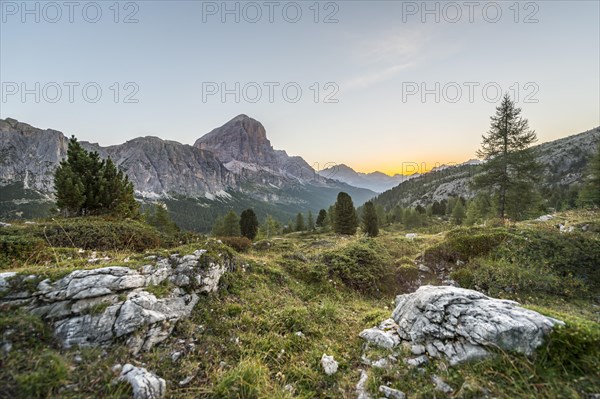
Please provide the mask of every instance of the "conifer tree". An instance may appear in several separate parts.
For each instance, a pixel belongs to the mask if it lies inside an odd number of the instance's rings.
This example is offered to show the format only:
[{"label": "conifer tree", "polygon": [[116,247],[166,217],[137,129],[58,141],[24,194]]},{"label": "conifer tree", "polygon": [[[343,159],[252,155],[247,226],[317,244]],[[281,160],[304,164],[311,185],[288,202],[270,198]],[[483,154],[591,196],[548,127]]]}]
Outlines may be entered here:
[{"label": "conifer tree", "polygon": [[492,205],[489,196],[484,193],[480,193],[475,197],[468,202],[465,223],[468,225],[472,225],[483,221],[487,219],[490,215],[492,211]]},{"label": "conifer tree", "polygon": [[334,231],[339,234],[351,235],[355,235],[358,225],[358,220],[351,196],[344,192],[340,192],[337,197],[337,200],[334,206]]},{"label": "conifer tree", "polygon": [[214,236],[221,237],[236,237],[240,236],[240,220],[237,214],[232,210],[224,216],[218,219],[213,226],[212,233]]},{"label": "conifer tree", "polygon": [[100,214],[110,214],[121,217],[128,217],[135,218],[139,217],[139,205],[135,200],[133,186],[124,173],[118,170],[110,158],[106,160],[101,160],[97,152],[88,152],[81,146],[73,135],[69,141],[66,159],[61,162],[55,173],[55,179],[54,183],[57,201],[57,206],[65,216],[78,216]]},{"label": "conifer tree", "polygon": [[259,228],[259,236],[263,238],[269,238],[273,236],[277,235],[281,233],[281,226],[279,222],[270,215],[267,215],[265,221]]},{"label": "conifer tree", "polygon": [[377,213],[375,207],[371,201],[365,203],[362,216],[362,227],[364,231],[368,236],[372,237],[376,237],[379,233],[379,226]]},{"label": "conifer tree", "polygon": [[304,219],[303,214],[299,212],[296,217],[295,230],[296,231],[304,231],[305,229]]},{"label": "conifer tree", "polygon": [[314,231],[315,229],[315,223],[313,215],[311,211],[309,209],[307,219],[307,230],[310,231]]},{"label": "conifer tree", "polygon": [[254,240],[258,232],[259,223],[257,217],[255,213],[252,209],[246,209],[241,214],[240,223],[240,227],[241,235],[251,240]]},{"label": "conifer tree", "polygon": [[600,141],[597,145],[595,156],[590,161],[588,167],[588,176],[586,177],[586,181],[580,195],[580,203],[585,206],[593,206],[600,207]]},{"label": "conifer tree", "polygon": [[452,213],[452,219],[454,223],[454,224],[458,225],[462,224],[464,219],[465,219],[466,213],[465,208],[461,199],[459,198],[458,198],[455,203]]},{"label": "conifer tree", "polygon": [[483,173],[474,179],[474,187],[489,191],[495,195],[495,200],[498,204],[498,216],[503,219],[507,216],[517,219],[523,216],[526,211],[521,205],[527,205],[527,200],[534,188],[534,184],[539,167],[533,153],[529,148],[537,139],[535,132],[529,129],[528,121],[521,116],[521,111],[507,93],[496,110],[496,114],[491,117],[491,126],[488,134],[484,136],[481,148],[476,154],[487,161],[482,165]]},{"label": "conifer tree", "polygon": [[166,205],[162,203],[158,204],[154,204],[151,210],[147,213],[146,218],[147,223],[154,227],[161,232],[168,234],[174,234],[178,232],[179,228],[169,215]]},{"label": "conifer tree", "polygon": [[325,209],[321,209],[319,212],[319,213],[316,220],[316,226],[319,227],[325,227],[325,226],[327,223],[327,212]]}]

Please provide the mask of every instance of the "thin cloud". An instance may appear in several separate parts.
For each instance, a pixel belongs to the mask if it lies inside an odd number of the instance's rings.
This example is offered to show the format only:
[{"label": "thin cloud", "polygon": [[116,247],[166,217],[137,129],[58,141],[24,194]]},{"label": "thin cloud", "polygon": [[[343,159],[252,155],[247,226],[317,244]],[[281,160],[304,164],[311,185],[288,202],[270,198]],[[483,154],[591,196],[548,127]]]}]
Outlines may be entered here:
[{"label": "thin cloud", "polygon": [[411,28],[407,29],[381,32],[367,40],[361,40],[352,48],[353,60],[363,72],[347,80],[344,84],[344,88],[349,90],[366,88],[372,85],[392,79],[404,70],[419,66],[432,55],[433,51],[431,30]]}]

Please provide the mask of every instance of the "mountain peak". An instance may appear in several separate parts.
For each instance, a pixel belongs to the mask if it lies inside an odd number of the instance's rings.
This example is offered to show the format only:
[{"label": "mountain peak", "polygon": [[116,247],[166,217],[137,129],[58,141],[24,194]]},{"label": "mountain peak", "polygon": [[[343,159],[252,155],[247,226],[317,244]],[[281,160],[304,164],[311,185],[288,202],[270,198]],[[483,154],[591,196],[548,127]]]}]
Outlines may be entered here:
[{"label": "mountain peak", "polygon": [[266,161],[272,161],[275,155],[270,142],[267,138],[264,126],[258,121],[244,114],[240,114],[229,121],[222,126],[213,130],[200,138],[195,142],[194,146],[202,149],[206,149],[213,152],[225,163],[234,160],[251,163],[260,163]]}]

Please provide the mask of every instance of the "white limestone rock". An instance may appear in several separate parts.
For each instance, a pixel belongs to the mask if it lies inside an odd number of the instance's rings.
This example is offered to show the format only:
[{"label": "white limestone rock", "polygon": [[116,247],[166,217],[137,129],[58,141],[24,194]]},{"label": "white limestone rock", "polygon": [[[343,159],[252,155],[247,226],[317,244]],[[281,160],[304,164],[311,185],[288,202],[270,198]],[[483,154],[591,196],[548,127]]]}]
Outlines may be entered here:
[{"label": "white limestone rock", "polygon": [[541,345],[546,335],[552,330],[553,326],[562,322],[542,315],[534,311],[523,308],[513,301],[490,298],[479,292],[450,286],[422,286],[414,293],[397,296],[396,307],[391,316],[399,324],[398,333],[401,338],[415,344],[424,345],[430,356],[446,356],[451,365],[487,356],[487,347],[498,347],[504,350],[530,355]]},{"label": "white limestone rock", "polygon": [[126,381],[132,386],[134,399],[161,399],[165,396],[166,390],[166,381],[143,368],[136,367],[130,364],[127,364],[122,368],[119,380]]},{"label": "white limestone rock", "polygon": [[325,373],[328,375],[332,375],[336,373],[338,369],[338,363],[335,361],[333,356],[329,356],[325,354],[324,353],[321,359],[321,364],[323,368]]}]

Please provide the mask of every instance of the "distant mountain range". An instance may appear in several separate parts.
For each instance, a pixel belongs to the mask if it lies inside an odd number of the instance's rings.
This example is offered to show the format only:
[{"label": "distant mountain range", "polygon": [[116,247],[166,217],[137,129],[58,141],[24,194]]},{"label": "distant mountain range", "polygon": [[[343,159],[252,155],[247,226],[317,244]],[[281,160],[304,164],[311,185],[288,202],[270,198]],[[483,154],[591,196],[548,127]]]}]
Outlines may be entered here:
[{"label": "distant mountain range", "polygon": [[400,183],[418,175],[405,176],[400,174],[390,176],[381,172],[363,173],[357,172],[350,167],[344,164],[340,164],[329,167],[318,172],[320,176],[336,180],[357,187],[365,188],[375,192],[380,193],[390,189],[396,186]]},{"label": "distant mountain range", "polygon": [[[154,137],[140,137],[119,145],[103,147],[95,143],[81,142],[85,149],[97,151],[104,158],[109,157],[126,172],[134,185],[137,197],[143,202],[160,200],[166,203],[175,220],[183,227],[204,231],[208,230],[217,216],[230,209],[240,210],[252,206],[262,218],[268,213],[284,221],[292,217],[298,212],[315,211],[332,205],[339,191],[347,191],[358,205],[373,197],[375,192],[321,176],[300,157],[288,156],[285,151],[274,150],[268,139],[263,124],[245,115],[239,115],[222,126],[199,138],[193,146]],[[61,132],[50,129],[42,130],[9,118],[0,122],[0,219],[28,218],[47,215],[53,201],[53,174],[59,162],[66,157],[68,140]]]},{"label": "distant mountain range", "polygon": [[[469,183],[473,177],[479,173],[481,161],[477,160],[471,160],[461,165],[440,167],[430,172],[401,183],[392,189],[378,195],[373,201],[389,209],[397,205],[405,207],[430,204],[451,197],[461,196],[465,198],[471,198],[474,194],[470,187]],[[546,187],[568,187],[582,182],[587,163],[600,143],[600,127],[585,132],[535,146],[531,149],[536,153],[537,158],[543,169],[541,173],[542,178],[540,183]]]}]

